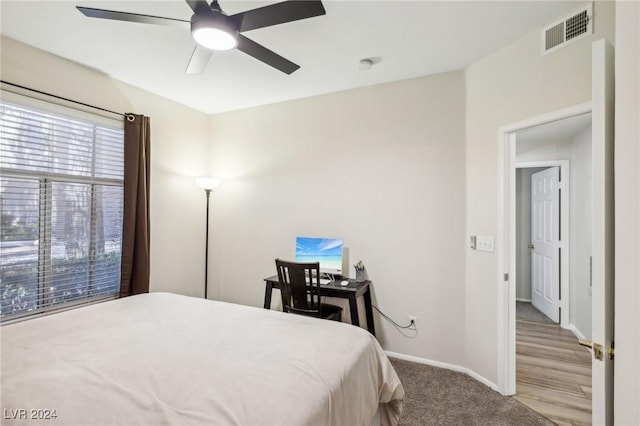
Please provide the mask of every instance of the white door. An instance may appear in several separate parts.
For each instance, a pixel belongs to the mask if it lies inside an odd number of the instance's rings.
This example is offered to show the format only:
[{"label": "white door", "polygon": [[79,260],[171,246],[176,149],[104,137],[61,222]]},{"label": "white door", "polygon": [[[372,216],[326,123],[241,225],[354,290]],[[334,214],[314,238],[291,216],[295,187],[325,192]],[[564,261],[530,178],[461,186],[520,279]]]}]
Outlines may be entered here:
[{"label": "white door", "polygon": [[593,358],[592,365],[592,424],[597,425],[613,425],[613,360],[607,355],[607,348],[613,344],[614,270],[614,223],[613,148],[614,112],[614,52],[612,46],[604,40],[593,42],[592,56],[592,186],[592,340],[594,345],[600,345],[603,352],[601,359]]},{"label": "white door", "polygon": [[531,181],[531,199],[532,212],[531,219],[532,223],[531,236],[531,265],[532,269],[531,292],[532,305],[555,322],[559,322],[559,262],[560,258],[559,245],[559,214],[560,204],[559,181],[560,167],[551,167],[542,171],[532,174]]}]

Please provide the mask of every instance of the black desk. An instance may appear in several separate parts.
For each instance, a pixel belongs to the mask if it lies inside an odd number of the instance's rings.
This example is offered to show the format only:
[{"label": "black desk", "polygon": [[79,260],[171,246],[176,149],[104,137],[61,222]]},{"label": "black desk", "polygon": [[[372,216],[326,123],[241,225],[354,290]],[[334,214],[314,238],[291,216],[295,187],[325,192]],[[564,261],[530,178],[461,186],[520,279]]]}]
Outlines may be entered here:
[{"label": "black desk", "polygon": [[[358,296],[363,296],[364,300],[367,327],[370,333],[375,336],[370,288],[370,281],[358,282],[350,278],[348,286],[341,286],[341,280],[325,285],[320,285],[320,295],[324,296],[342,298],[348,298],[351,317],[351,322],[353,325],[360,326],[357,305],[357,300]],[[280,289],[280,285],[277,275],[264,279],[266,286],[264,301],[264,309],[270,309],[273,288]]]}]

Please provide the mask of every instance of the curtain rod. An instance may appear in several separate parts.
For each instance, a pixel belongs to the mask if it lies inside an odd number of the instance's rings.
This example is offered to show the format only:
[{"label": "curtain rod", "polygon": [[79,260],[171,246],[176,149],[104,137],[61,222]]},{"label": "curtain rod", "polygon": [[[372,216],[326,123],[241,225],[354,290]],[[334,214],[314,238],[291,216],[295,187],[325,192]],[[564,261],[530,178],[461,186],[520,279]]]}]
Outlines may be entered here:
[{"label": "curtain rod", "polygon": [[117,112],[96,106],[56,95],[42,91],[23,86],[9,82],[4,80],[0,80],[1,83],[5,84],[36,93],[48,96],[69,102],[81,105],[95,109],[114,114],[124,117],[128,117],[129,114],[126,114]]}]

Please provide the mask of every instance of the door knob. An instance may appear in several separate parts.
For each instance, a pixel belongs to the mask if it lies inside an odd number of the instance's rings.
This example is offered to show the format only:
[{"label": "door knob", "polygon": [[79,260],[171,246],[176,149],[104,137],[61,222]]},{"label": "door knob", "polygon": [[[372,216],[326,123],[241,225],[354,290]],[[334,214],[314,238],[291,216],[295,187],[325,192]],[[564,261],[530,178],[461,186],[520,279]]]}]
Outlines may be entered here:
[{"label": "door knob", "polygon": [[534,245],[535,244],[529,243],[528,246],[529,249],[533,249],[535,248]]}]

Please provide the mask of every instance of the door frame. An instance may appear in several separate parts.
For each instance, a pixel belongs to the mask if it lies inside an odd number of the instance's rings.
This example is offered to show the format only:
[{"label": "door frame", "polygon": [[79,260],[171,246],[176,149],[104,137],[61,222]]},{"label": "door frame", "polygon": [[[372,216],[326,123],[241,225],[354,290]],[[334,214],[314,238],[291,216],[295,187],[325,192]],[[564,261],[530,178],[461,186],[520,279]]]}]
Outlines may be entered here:
[{"label": "door frame", "polygon": [[[569,160],[549,160],[545,161],[515,162],[514,169],[525,168],[552,167],[560,167],[561,185],[560,232],[561,240],[558,246],[561,248],[560,265],[561,270],[560,283],[560,291],[562,296],[560,300],[561,313],[559,322],[561,327],[571,329],[570,324],[569,311],[570,289],[570,243],[569,239],[570,233],[570,222],[569,218],[570,206],[570,164]],[[516,291],[517,283],[516,267],[514,262],[512,271],[513,277],[513,285]],[[512,250],[515,259],[515,242]],[[514,181],[514,198],[515,196],[515,179]],[[513,231],[515,238],[515,221]],[[516,202],[514,202],[514,210],[516,206]]]},{"label": "door frame", "polygon": [[504,395],[514,395],[516,390],[515,305],[516,293],[515,284],[516,257],[515,253],[516,243],[515,221],[516,215],[515,180],[516,160],[516,133],[537,126],[590,113],[592,112],[592,101],[580,104],[500,127],[498,131],[498,205],[497,242],[496,248],[497,262],[498,309],[497,334],[497,367],[498,391]]}]

